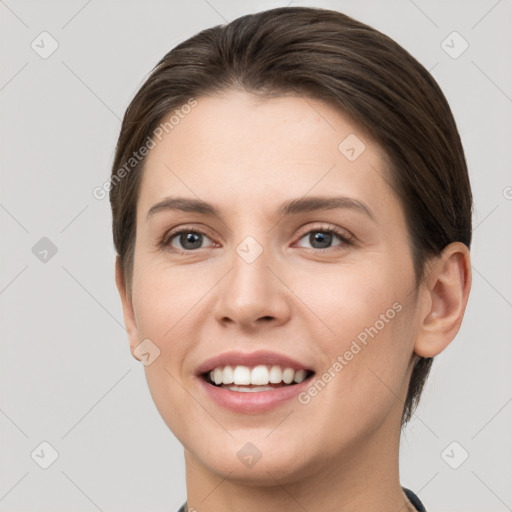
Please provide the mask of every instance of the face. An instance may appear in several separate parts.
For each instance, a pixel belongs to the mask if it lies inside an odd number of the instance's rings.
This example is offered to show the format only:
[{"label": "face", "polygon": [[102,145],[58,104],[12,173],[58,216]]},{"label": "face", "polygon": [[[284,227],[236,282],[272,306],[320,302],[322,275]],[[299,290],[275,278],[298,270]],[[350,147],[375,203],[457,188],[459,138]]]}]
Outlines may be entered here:
[{"label": "face", "polygon": [[[377,453],[396,440],[411,369],[418,310],[408,233],[401,205],[390,184],[383,151],[369,136],[345,116],[321,101],[291,95],[263,101],[243,92],[227,92],[219,96],[197,98],[197,105],[149,151],[137,203],[137,223],[131,310],[127,318],[133,355],[140,359],[137,347],[143,340],[151,363],[144,366],[151,395],[164,421],[185,447],[187,459],[201,469],[244,481],[271,482],[270,474],[279,476],[282,483],[309,476],[330,464],[348,464],[361,450],[374,449]],[[165,202],[168,198],[207,202],[211,209],[187,203]],[[219,384],[209,382],[209,373]]]}]

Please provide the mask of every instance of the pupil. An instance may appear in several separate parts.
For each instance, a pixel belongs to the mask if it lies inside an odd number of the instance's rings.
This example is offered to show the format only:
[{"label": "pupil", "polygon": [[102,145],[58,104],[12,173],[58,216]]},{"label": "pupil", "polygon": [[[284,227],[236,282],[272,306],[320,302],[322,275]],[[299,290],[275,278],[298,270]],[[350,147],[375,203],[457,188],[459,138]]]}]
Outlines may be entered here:
[{"label": "pupil", "polygon": [[313,244],[318,242],[321,244],[322,248],[329,247],[330,241],[331,243],[332,234],[328,233],[316,232],[316,233],[309,236],[312,237],[309,241]]},{"label": "pupil", "polygon": [[[180,242],[182,243],[183,247],[185,247],[189,249],[199,248],[201,245],[200,234],[194,233],[185,233],[187,234],[182,234],[180,238],[181,238]],[[193,247],[187,246],[188,243],[192,243]]]}]

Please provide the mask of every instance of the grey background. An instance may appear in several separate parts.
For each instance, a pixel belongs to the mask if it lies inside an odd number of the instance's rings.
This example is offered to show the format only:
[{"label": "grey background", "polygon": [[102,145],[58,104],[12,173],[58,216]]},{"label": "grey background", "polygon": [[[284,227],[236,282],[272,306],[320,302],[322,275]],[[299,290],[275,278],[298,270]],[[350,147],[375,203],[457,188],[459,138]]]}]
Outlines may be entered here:
[{"label": "grey background", "polygon": [[[0,82],[1,160],[0,218],[2,233],[0,275],[1,352],[0,357],[0,511],[176,511],[186,498],[182,448],[163,422],[150,397],[142,366],[131,357],[114,279],[114,256],[109,199],[95,200],[91,191],[108,180],[120,122],[128,103],[153,66],[173,46],[202,29],[231,20],[243,14],[288,4],[270,1],[194,0],[190,2],[77,0],[63,2],[0,0],[1,68]],[[475,200],[472,291],[463,325],[456,339],[435,361],[420,407],[401,440],[401,484],[417,492],[429,511],[499,512],[512,509],[512,396],[511,375],[512,333],[511,140],[512,124],[512,1],[402,1],[323,1],[291,4],[336,9],[371,25],[394,38],[430,70],[449,100],[465,146]],[[456,59],[447,54],[441,43],[455,30],[469,43],[469,48]],[[58,49],[44,60],[30,45],[45,30],[58,42]],[[57,247],[56,255],[40,253],[47,237]],[[39,466],[51,461],[51,449],[41,442],[48,442],[59,456],[46,470]],[[455,52],[462,42],[448,40]],[[454,470],[463,458],[466,450],[470,457]]]}]

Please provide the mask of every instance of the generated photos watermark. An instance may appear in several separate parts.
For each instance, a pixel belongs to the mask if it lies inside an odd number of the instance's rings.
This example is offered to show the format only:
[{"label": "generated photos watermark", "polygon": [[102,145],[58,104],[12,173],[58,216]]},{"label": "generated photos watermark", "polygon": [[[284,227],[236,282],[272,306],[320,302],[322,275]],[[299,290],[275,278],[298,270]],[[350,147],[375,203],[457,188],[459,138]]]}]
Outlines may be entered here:
[{"label": "generated photos watermark", "polygon": [[198,103],[196,99],[190,98],[186,103],[166,116],[165,121],[161,123],[153,130],[152,135],[147,137],[143,145],[129,157],[122,167],[121,167],[105,182],[100,186],[96,186],[92,191],[93,197],[98,200],[103,200],[108,194],[111,189],[115,186],[139,164],[157,144],[156,139],[161,142],[164,135],[170,133],[191,111]]},{"label": "generated photos watermark", "polygon": [[[402,304],[395,302],[386,312],[379,315],[379,319],[375,321],[373,325],[362,330],[352,342],[350,348],[341,355],[338,355],[336,359],[326,371],[320,376],[315,379],[306,391],[301,392],[298,396],[299,403],[306,405],[324,389],[328,383],[332,381],[355,356],[368,344],[369,338],[374,339],[381,331],[403,308]],[[359,343],[364,345],[360,347]]]}]

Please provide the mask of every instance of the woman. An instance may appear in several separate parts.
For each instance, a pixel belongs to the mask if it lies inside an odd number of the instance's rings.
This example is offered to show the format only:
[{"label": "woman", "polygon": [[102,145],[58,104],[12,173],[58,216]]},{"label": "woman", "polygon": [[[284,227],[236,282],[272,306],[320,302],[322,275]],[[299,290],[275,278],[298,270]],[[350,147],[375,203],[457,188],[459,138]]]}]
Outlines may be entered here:
[{"label": "woman", "polygon": [[275,9],[250,15],[204,31],[178,45],[160,61],[126,110],[117,146],[110,187],[116,260],[116,278],[133,357],[143,362],[151,395],[165,423],[185,447],[187,502],[181,509],[201,512],[302,510],[371,511],[426,510],[416,494],[400,485],[398,462],[400,434],[414,412],[435,356],[446,348],[460,329],[471,285],[470,257],[472,197],[463,148],[449,105],[434,79],[411,55],[384,34],[337,11],[299,7]]}]

